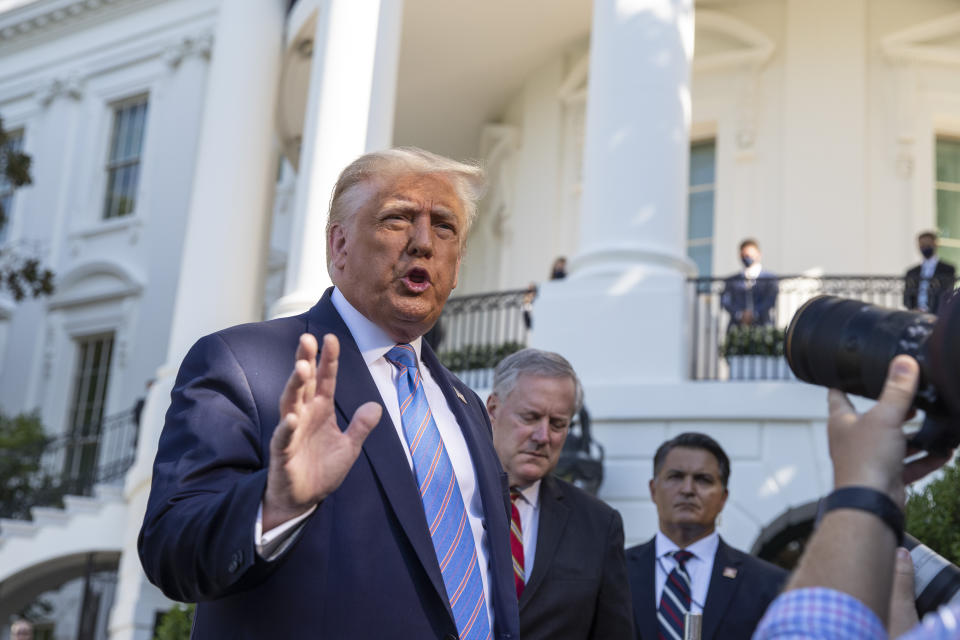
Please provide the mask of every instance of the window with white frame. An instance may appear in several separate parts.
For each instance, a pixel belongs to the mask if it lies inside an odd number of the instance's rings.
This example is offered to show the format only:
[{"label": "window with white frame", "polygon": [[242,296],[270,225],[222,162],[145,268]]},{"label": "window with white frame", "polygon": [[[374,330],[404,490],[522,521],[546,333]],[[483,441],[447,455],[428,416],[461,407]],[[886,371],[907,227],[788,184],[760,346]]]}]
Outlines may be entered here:
[{"label": "window with white frame", "polygon": [[103,212],[103,219],[110,219],[128,215],[135,210],[148,105],[148,96],[142,95],[118,102],[113,104],[113,123],[106,167],[107,178]]},{"label": "window with white frame", "polygon": [[960,264],[960,138],[939,137],[936,141],[936,176],[937,226],[940,233],[938,253],[942,259],[953,264]]},{"label": "window with white frame", "polygon": [[0,152],[0,166],[5,170],[0,172],[0,210],[3,214],[0,224],[0,244],[7,239],[12,219],[15,186],[11,182],[6,176],[7,156],[11,152],[16,153],[22,151],[24,136],[23,129],[7,132],[7,139]]},{"label": "window with white frame", "polygon": [[96,470],[99,439],[106,401],[114,339],[113,332],[87,336],[76,339],[77,355],[76,365],[74,370],[73,395],[70,407],[68,429],[69,442],[64,456],[64,475],[68,480],[81,482]]},{"label": "window with white frame", "polygon": [[691,143],[688,200],[688,219],[687,254],[696,265],[699,276],[712,276],[712,267],[714,235],[715,169],[716,145],[714,140]]}]

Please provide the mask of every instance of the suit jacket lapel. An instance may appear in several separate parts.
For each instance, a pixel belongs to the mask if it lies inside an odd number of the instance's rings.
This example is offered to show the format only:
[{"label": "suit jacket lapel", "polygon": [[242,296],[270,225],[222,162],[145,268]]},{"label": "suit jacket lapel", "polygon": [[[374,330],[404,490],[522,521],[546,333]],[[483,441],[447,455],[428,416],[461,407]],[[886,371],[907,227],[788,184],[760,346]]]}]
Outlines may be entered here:
[{"label": "suit jacket lapel", "polygon": [[[395,427],[385,407],[381,420],[364,442],[363,451],[375,473],[393,511],[401,525],[438,594],[450,612],[449,603],[415,479],[411,470]],[[333,333],[338,337],[341,346],[334,405],[347,425],[358,407],[369,401],[383,401],[352,336],[330,300],[332,288],[327,290],[321,300],[310,312],[308,319],[308,329],[322,345],[323,333]]]},{"label": "suit jacket lapel", "polygon": [[548,475],[541,481],[539,501],[539,519],[536,550],[533,570],[527,581],[520,599],[519,604],[521,611],[543,582],[553,560],[571,510],[564,503],[562,494],[558,489],[552,477]]},{"label": "suit jacket lapel", "polygon": [[[720,539],[714,561],[703,615],[703,640],[711,640],[715,635],[719,625],[739,584],[741,560],[730,553],[728,546]],[[726,569],[731,569],[735,571],[733,577],[724,574]]]},{"label": "suit jacket lapel", "polygon": [[657,620],[657,606],[655,602],[655,581],[656,565],[655,538],[637,548],[638,553],[630,556],[630,565],[627,570],[632,575],[644,577],[639,583],[634,583],[638,588],[631,591],[633,606],[635,626],[642,640],[656,640],[659,632]]}]

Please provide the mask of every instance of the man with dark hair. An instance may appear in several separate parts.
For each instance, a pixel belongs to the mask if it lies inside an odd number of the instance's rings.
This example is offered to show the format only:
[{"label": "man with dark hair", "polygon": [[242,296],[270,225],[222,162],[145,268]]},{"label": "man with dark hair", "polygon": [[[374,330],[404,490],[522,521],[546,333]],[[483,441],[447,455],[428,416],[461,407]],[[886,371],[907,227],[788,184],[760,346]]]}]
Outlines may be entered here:
[{"label": "man with dark hair", "polygon": [[748,639],[771,601],[775,598],[787,575],[783,569],[730,547],[716,533],[716,520],[727,499],[730,461],[723,449],[713,438],[701,433],[683,433],[661,445],[654,456],[654,474],[649,484],[651,497],[657,508],[660,531],[648,542],[628,549],[626,553],[637,638],[644,640],[680,640],[683,636],[684,614],[703,613],[702,640],[729,640]]},{"label": "man with dark hair", "polygon": [[519,601],[521,638],[525,640],[627,640],[633,637],[632,613],[626,574],[622,518],[616,510],[571,484],[551,475],[557,464],[573,417],[582,404],[582,387],[569,361],[555,353],[527,348],[504,358],[496,367],[493,390],[486,403],[493,427],[494,446],[508,475],[512,501],[511,547],[514,558],[515,584]]},{"label": "man with dark hair", "polygon": [[937,236],[935,232],[925,231],[918,235],[918,249],[923,257],[923,262],[906,271],[904,286],[904,306],[908,309],[936,313],[944,296],[953,290],[956,278],[956,270],[954,265],[940,260],[936,254],[937,246]]},{"label": "man with dark hair", "polygon": [[762,256],[756,239],[747,238],[740,245],[740,257],[744,270],[727,278],[721,298],[721,305],[731,315],[728,327],[745,326],[761,326],[774,324],[773,311],[779,290],[777,280],[774,274],[763,269],[761,262]]}]

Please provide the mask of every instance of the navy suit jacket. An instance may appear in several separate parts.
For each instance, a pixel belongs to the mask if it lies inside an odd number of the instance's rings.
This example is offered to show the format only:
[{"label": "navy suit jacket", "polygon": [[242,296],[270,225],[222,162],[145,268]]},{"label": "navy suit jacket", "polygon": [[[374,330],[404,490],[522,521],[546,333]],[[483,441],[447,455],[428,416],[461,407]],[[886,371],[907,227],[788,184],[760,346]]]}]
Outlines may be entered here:
[{"label": "navy suit jacket", "polygon": [[746,278],[742,272],[729,277],[725,281],[725,285],[721,297],[721,305],[730,315],[730,326],[741,325],[741,314],[749,308],[748,297],[752,300],[754,320],[753,325],[772,325],[774,320],[772,313],[779,290],[778,282],[775,275],[768,271],[762,270],[751,287],[747,286]]},{"label": "navy suit jacket", "polygon": [[[702,619],[702,640],[749,640],[768,606],[778,594],[788,575],[784,569],[740,551],[728,545],[721,539],[716,553]],[[656,640],[658,636],[657,607],[655,600],[655,538],[646,543],[627,549],[626,553],[637,638],[644,640]]]},{"label": "navy suit jacket", "polygon": [[[314,308],[298,316],[233,327],[202,338],[189,351],[178,374],[154,466],[153,483],[138,546],[143,567],[151,581],[173,599],[198,603],[193,635],[200,638],[453,638],[457,634],[417,487],[397,433],[386,410],[341,486],[308,517],[298,537],[279,559],[267,563],[255,553],[254,526],[266,483],[270,439],[277,422],[279,397],[293,366],[299,335],[309,331],[321,342],[323,334],[335,333],[341,345],[335,400],[337,421],[343,430],[356,409],[366,401],[383,401],[353,339],[330,300],[331,288]],[[509,543],[509,498],[507,482],[492,445],[490,422],[478,396],[440,365],[430,347],[424,343],[421,357],[440,387],[463,432],[473,462],[484,511],[491,568],[489,593],[495,620],[494,639],[517,639],[519,622]]]},{"label": "navy suit jacket", "polygon": [[538,532],[534,566],[520,599],[521,639],[526,640],[630,640],[633,636],[632,608],[627,580],[622,519],[618,512],[603,502],[559,478],[547,476],[541,482]]},{"label": "navy suit jacket", "polygon": [[[927,305],[930,313],[936,313],[942,300],[953,291],[956,280],[956,271],[955,266],[938,259],[933,276],[929,279]],[[918,304],[919,289],[921,281],[921,265],[917,265],[906,272],[905,276],[903,301],[906,308],[912,310],[917,308]]]}]

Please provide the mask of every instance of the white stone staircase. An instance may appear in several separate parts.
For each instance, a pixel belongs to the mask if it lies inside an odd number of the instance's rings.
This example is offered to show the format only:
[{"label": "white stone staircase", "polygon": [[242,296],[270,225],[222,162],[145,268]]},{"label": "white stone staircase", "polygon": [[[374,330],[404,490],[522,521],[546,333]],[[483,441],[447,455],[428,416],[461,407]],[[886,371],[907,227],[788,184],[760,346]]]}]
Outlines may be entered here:
[{"label": "white stone staircase", "polygon": [[120,551],[123,545],[123,534],[126,523],[126,504],[122,486],[101,484],[94,487],[94,496],[64,496],[64,508],[44,507],[33,507],[31,511],[32,521],[0,519],[0,582],[23,570],[35,565],[73,554],[94,551]]}]

